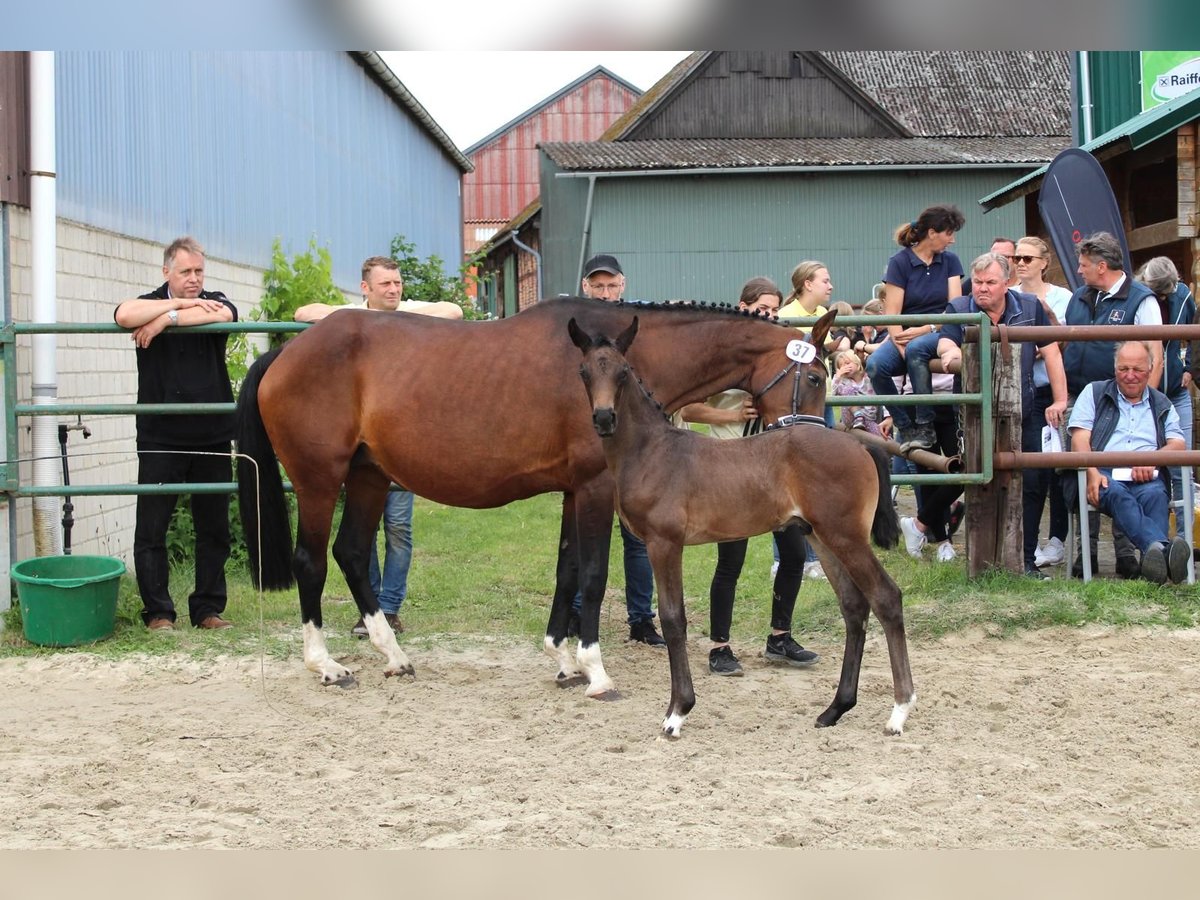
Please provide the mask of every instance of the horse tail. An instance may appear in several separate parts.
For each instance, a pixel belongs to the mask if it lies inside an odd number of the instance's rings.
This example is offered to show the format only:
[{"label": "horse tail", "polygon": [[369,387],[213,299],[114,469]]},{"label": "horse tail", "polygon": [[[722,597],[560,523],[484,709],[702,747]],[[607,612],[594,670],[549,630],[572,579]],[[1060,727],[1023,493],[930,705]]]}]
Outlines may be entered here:
[{"label": "horse tail", "polygon": [[252,579],[257,587],[270,590],[287,589],[294,583],[291,569],[292,543],[289,514],[277,457],[264,426],[258,402],[258,393],[263,375],[283,348],[277,348],[260,357],[251,365],[241,387],[236,410],[236,436],[238,451],[238,496],[245,541],[248,551]]},{"label": "horse tail", "polygon": [[892,549],[898,545],[900,533],[899,522],[892,498],[891,473],[891,457],[887,450],[874,445],[867,445],[866,449],[871,455],[877,468],[879,491],[877,505],[871,531],[873,539],[877,546],[884,549]]}]

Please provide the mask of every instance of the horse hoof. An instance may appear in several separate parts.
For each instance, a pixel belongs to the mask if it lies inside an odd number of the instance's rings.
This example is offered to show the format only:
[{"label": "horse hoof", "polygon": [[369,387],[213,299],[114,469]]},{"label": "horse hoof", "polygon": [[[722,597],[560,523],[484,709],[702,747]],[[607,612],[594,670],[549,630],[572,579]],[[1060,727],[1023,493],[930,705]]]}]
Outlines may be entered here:
[{"label": "horse hoof", "polygon": [[327,679],[322,681],[324,687],[334,686],[344,689],[350,689],[357,686],[357,681],[352,673],[348,672],[336,678]]},{"label": "horse hoof", "polygon": [[611,702],[623,699],[619,691],[615,689],[610,689],[600,693],[588,696],[589,698],[595,700],[603,702]]},{"label": "horse hoof", "polygon": [[407,665],[396,670],[385,670],[384,673],[385,677],[397,677],[407,675],[415,677],[415,668],[410,664]]},{"label": "horse hoof", "polygon": [[577,673],[570,675],[560,671],[556,677],[556,685],[561,689],[566,689],[586,684],[588,679],[581,673]]}]

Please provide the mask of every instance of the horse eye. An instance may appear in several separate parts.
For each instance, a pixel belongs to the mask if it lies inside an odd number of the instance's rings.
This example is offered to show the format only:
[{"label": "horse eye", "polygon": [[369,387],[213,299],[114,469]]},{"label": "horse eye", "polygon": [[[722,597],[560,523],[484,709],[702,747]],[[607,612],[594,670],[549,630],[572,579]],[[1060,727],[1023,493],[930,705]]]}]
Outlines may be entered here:
[{"label": "horse eye", "polygon": [[814,372],[810,371],[807,375],[807,379],[810,384],[814,386],[818,386],[821,380],[819,376]]}]

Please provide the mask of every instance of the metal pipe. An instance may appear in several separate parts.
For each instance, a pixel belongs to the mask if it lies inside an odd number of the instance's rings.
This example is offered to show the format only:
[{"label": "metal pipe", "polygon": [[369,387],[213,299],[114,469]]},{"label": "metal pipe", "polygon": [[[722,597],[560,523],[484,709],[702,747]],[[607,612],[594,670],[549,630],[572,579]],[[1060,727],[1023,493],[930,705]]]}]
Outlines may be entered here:
[{"label": "metal pipe", "polygon": [[956,474],[962,471],[962,462],[960,457],[949,458],[926,450],[914,450],[907,454],[902,451],[900,443],[860,429],[851,429],[839,424],[836,429],[851,434],[864,443],[875,445],[887,451],[892,455],[907,459],[918,465],[935,472],[946,474]]},{"label": "metal pipe", "polygon": [[1007,470],[1024,469],[1047,469],[1052,468],[1075,469],[1089,467],[1158,466],[1176,466],[1191,467],[1200,464],[1200,450],[1157,450],[1153,451],[1102,451],[1080,452],[1075,451],[1047,452],[1004,451],[994,453],[994,468]]},{"label": "metal pipe", "polygon": [[1078,51],[1078,55],[1080,75],[1080,97],[1081,103],[1080,114],[1082,129],[1082,144],[1091,143],[1093,137],[1092,103],[1091,94],[1090,60],[1088,51]]},{"label": "metal pipe", "polygon": [[[30,52],[30,148],[32,319],[34,323],[51,323],[57,321],[56,268],[56,205],[55,56],[52,51]],[[37,334],[32,339],[32,396],[36,405],[54,406],[57,402],[56,337],[51,334]],[[48,418],[37,418],[33,426],[33,482],[42,487],[58,484],[56,423]],[[36,556],[57,555],[61,549],[56,504],[49,498],[38,498],[33,505],[33,531]]]},{"label": "metal pipe", "polygon": [[536,299],[539,300],[543,298],[542,285],[542,261],[540,253],[536,250],[520,241],[517,230],[511,231],[511,238],[515,246],[529,253],[535,258]]}]

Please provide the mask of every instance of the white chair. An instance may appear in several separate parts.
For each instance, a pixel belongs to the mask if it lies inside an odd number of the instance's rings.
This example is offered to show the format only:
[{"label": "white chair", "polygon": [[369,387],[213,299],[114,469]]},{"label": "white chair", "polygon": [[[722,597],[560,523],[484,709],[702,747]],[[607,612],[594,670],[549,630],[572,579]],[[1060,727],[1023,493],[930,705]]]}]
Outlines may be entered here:
[{"label": "white chair", "polygon": [[[1080,552],[1084,583],[1089,582],[1092,577],[1090,543],[1090,527],[1088,512],[1096,509],[1088,503],[1086,492],[1086,468],[1077,469],[1078,509],[1072,513],[1069,527],[1067,564],[1072,565],[1076,550],[1075,534],[1077,521],[1081,548],[1088,548],[1087,552]],[[1184,537],[1188,544],[1187,584],[1195,584],[1194,544],[1193,539],[1194,518],[1193,485],[1191,467],[1185,467],[1182,496],[1171,500],[1169,507],[1175,509],[1176,532]]]}]

